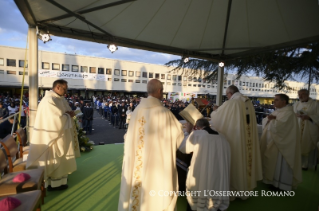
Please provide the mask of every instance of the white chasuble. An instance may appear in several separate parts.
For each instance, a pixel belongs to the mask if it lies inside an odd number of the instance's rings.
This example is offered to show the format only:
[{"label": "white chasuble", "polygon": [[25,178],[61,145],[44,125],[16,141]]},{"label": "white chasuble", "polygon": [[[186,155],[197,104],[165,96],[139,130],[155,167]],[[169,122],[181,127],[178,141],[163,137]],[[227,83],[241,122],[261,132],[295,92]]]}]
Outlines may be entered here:
[{"label": "white chasuble", "polygon": [[176,165],[176,151],[184,137],[182,126],[170,111],[162,105],[159,99],[152,97],[143,98],[132,114],[130,121],[130,125],[125,136],[124,151],[120,194],[118,207],[118,211],[170,211],[174,210],[177,199],[177,194],[166,194],[170,192],[178,191],[178,181]]},{"label": "white chasuble", "polygon": [[[230,145],[231,151],[231,158],[230,189],[236,191],[252,191],[257,185],[256,181],[262,180],[262,173],[260,149],[257,126],[255,112],[254,108],[251,102],[248,98],[238,92],[233,94],[232,98],[224,103],[215,111],[211,113],[211,122],[212,128],[219,132],[221,134],[225,136]],[[242,199],[247,199],[243,195]]]},{"label": "white chasuble", "polygon": [[46,91],[45,95],[38,106],[33,132],[30,141],[30,151],[28,156],[26,168],[33,168],[44,167],[44,177],[46,181],[49,177],[56,178],[60,178],[75,171],[76,169],[76,162],[74,154],[74,131],[72,127],[72,123],[73,119],[67,114],[65,112],[71,110],[65,98],[56,94],[54,91]]},{"label": "white chasuble", "polygon": [[192,210],[209,211],[226,210],[229,205],[229,197],[225,195],[217,195],[209,194],[209,191],[230,191],[230,165],[231,153],[229,144],[225,138],[221,135],[210,134],[204,130],[195,130],[187,137],[185,139],[180,147],[180,151],[188,154],[193,152],[191,163],[188,170],[186,185],[186,190],[191,192],[200,191],[199,194],[191,195],[193,194],[187,195],[187,199],[192,209]]},{"label": "white chasuble", "polygon": [[269,122],[267,117],[263,119],[263,132],[261,140],[262,165],[263,167],[263,178],[265,183],[271,184],[284,190],[290,190],[298,185],[302,181],[301,166],[300,137],[300,132],[297,120],[292,107],[288,105],[288,106],[278,109],[271,114],[277,118]]},{"label": "white chasuble", "polygon": [[301,132],[301,154],[304,156],[308,156],[312,151],[316,149],[317,144],[319,141],[319,103],[316,101],[309,98],[308,102],[296,102],[293,106],[294,111],[295,113],[304,114],[308,115],[312,120],[312,121],[307,120],[303,121],[301,118],[297,118],[298,120],[299,127]]}]

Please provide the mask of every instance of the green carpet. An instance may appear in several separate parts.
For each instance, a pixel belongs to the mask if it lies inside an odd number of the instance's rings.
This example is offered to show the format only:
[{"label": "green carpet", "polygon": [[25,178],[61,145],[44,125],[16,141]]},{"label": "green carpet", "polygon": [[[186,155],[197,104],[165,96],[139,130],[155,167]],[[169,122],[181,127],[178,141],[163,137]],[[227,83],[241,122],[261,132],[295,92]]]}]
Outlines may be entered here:
[{"label": "green carpet", "polygon": [[[64,191],[47,192],[45,199],[45,203],[42,207],[42,211],[69,211],[73,210],[80,211],[91,211],[95,210],[108,211],[116,211],[118,202],[120,185],[121,172],[123,152],[123,144],[111,144],[107,145],[95,146],[93,151],[81,154],[82,156],[77,159],[77,171],[70,175],[68,181],[69,188]],[[230,204],[228,211],[249,210],[256,211],[254,210],[263,211],[269,210],[276,211],[318,211],[319,201],[319,171],[309,170],[303,172],[303,182],[299,185],[294,197],[273,197],[261,196],[262,190],[268,191],[272,191],[266,184],[259,182],[256,191],[258,191],[259,197],[252,197],[244,201],[237,199]],[[179,197],[177,204],[178,211],[186,211],[186,197]]]}]

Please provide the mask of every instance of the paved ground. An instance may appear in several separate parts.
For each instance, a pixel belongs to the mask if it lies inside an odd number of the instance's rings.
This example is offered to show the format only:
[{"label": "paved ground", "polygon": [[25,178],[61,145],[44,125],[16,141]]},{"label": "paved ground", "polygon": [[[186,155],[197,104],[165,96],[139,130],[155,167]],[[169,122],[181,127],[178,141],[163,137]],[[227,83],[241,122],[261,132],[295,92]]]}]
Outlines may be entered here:
[{"label": "paved ground", "polygon": [[121,143],[125,142],[124,141],[123,137],[125,133],[125,129],[121,129],[115,128],[113,126],[109,124],[110,122],[104,119],[100,116],[96,110],[94,110],[94,114],[93,127],[92,125],[93,130],[91,135],[87,135],[87,136],[90,140],[94,141],[97,146],[100,142],[104,142],[106,144]]}]

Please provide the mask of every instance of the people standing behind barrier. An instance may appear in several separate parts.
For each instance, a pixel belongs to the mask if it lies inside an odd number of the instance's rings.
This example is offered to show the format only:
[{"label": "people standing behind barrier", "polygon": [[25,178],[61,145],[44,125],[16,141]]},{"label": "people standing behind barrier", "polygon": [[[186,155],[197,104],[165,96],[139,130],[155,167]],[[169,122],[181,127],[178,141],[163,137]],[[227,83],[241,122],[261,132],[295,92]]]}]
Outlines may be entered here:
[{"label": "people standing behind barrier", "polygon": [[18,111],[18,107],[15,106],[15,103],[11,102],[9,106],[8,107],[9,115],[14,114]]},{"label": "people standing behind barrier", "polygon": [[131,111],[133,112],[136,107],[133,103],[134,102],[130,102],[129,107],[131,107]]},{"label": "people standing behind barrier", "polygon": [[108,120],[110,121],[109,124],[111,124],[112,118],[112,105],[113,105],[112,101],[110,101],[108,111]]},{"label": "people standing behind barrier", "polygon": [[109,105],[107,101],[105,104],[104,102],[104,118],[107,119],[108,119]]},{"label": "people standing behind barrier", "polygon": [[71,101],[69,101],[69,105],[72,110],[76,110],[76,107],[75,107],[73,102]]},{"label": "people standing behind barrier", "polygon": [[102,114],[102,100],[101,98],[98,102],[98,111],[101,116]]},{"label": "people standing behind barrier", "polygon": [[95,102],[95,107],[98,112],[99,110],[99,98],[97,98]]},{"label": "people standing behind barrier", "polygon": [[21,115],[21,119],[20,123],[23,129],[26,125],[26,113],[25,109],[27,109],[27,105],[26,107],[25,103],[22,103]]},{"label": "people standing behind barrier", "polygon": [[173,104],[171,110],[171,111],[175,117],[176,118],[177,118],[178,112],[177,108],[175,104]]},{"label": "people standing behind barrier", "polygon": [[9,112],[7,108],[4,107],[2,102],[0,102],[0,120],[3,119],[4,119],[9,116]]},{"label": "people standing behind barrier", "polygon": [[260,124],[261,124],[261,122],[263,118],[263,110],[262,106],[258,106],[254,108],[256,109],[255,110],[257,119],[257,123]]},{"label": "people standing behind barrier", "polygon": [[124,125],[126,121],[126,114],[127,108],[126,110],[125,104],[123,101],[120,107],[119,105],[118,111],[119,117],[119,129],[123,128],[124,130]]},{"label": "people standing behind barrier", "polygon": [[82,122],[83,126],[83,130],[86,131],[87,134],[91,134],[92,132],[93,113],[94,112],[92,107],[91,107],[90,103],[86,103],[86,105],[83,109],[83,119],[82,117],[83,124]]},{"label": "people standing behind barrier", "polygon": [[79,102],[81,111],[83,114],[83,109],[85,105],[84,101],[83,100],[79,100],[81,101]]},{"label": "people standing behind barrier", "polygon": [[118,122],[118,109],[116,105],[118,104],[115,102],[113,102],[111,109],[112,114],[111,119],[111,123],[114,127],[117,126]]},{"label": "people standing behind barrier", "polygon": [[75,110],[80,110],[81,112],[81,110],[79,102],[75,102],[74,106],[75,104]]},{"label": "people standing behind barrier", "polygon": [[106,102],[102,97],[101,103],[100,101],[100,105],[101,105],[99,109],[100,109],[100,114],[102,117],[103,120],[104,118],[104,110],[105,102]]}]

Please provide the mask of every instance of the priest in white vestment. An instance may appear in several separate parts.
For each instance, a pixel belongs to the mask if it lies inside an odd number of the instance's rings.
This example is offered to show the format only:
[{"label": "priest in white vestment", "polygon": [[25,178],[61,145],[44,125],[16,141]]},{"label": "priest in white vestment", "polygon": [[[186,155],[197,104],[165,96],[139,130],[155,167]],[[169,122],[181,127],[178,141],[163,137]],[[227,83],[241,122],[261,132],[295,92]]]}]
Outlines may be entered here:
[{"label": "priest in white vestment", "polygon": [[[252,191],[257,185],[257,181],[262,179],[262,173],[260,149],[257,125],[255,111],[252,102],[246,97],[241,94],[236,86],[232,85],[227,88],[226,93],[229,100],[223,103],[220,107],[214,106],[214,110],[211,114],[211,125],[214,130],[225,136],[230,145],[231,151],[231,165],[230,188],[233,191]],[[246,199],[249,197],[241,196],[240,199]]]},{"label": "priest in white vestment", "polygon": [[[192,195],[194,194],[187,195],[187,198],[190,208],[189,210],[208,211],[226,210],[229,205],[229,197],[225,195],[218,196],[206,191],[230,191],[230,161],[231,157],[229,144],[225,138],[210,128],[208,120],[204,119],[199,119],[196,123],[196,129],[189,136],[185,136],[184,140],[179,149],[181,152],[189,154],[189,153],[193,152],[191,163],[188,169],[186,184],[186,191],[193,193],[200,190],[199,194]],[[186,128],[187,132],[190,132],[193,127],[188,121]]]},{"label": "priest in white vestment", "polygon": [[304,170],[308,170],[308,166],[313,167],[317,162],[317,157],[318,151],[316,146],[319,141],[319,103],[315,100],[311,99],[309,96],[309,90],[303,89],[298,91],[299,101],[294,104],[293,107],[295,113],[298,118],[298,122],[301,133],[301,147],[302,163],[302,167]]},{"label": "priest in white vestment", "polygon": [[262,165],[263,167],[263,182],[271,185],[282,190],[289,191],[296,187],[302,181],[301,166],[300,137],[300,132],[297,119],[292,107],[288,104],[289,100],[288,96],[284,94],[276,94],[274,101],[274,105],[277,109],[270,115],[263,119],[263,132],[261,140]]},{"label": "priest in white vestment", "polygon": [[119,211],[173,211],[175,208],[178,195],[171,192],[178,192],[178,179],[176,165],[176,152],[184,137],[182,126],[171,112],[163,106],[160,100],[163,96],[163,87],[161,82],[156,79],[152,79],[147,85],[148,98],[142,98],[140,103],[131,115],[130,125],[125,136],[121,184],[120,194],[118,208]]},{"label": "priest in white vestment", "polygon": [[67,81],[63,80],[56,80],[53,84],[53,89],[50,91],[46,91],[45,95],[38,106],[33,132],[30,141],[30,151],[28,155],[26,168],[33,168],[44,167],[44,174],[45,184],[49,191],[54,190],[62,190],[67,188],[67,176],[76,170],[76,164],[74,148],[77,143],[73,136],[74,135],[73,120],[74,113],[69,106],[64,96],[67,92]]}]

